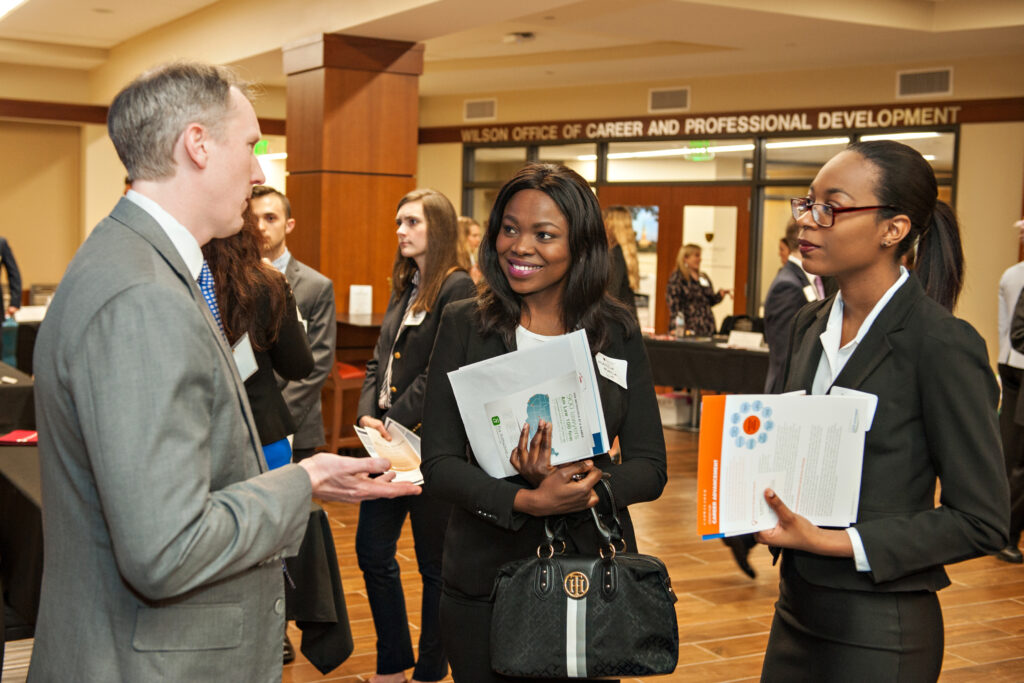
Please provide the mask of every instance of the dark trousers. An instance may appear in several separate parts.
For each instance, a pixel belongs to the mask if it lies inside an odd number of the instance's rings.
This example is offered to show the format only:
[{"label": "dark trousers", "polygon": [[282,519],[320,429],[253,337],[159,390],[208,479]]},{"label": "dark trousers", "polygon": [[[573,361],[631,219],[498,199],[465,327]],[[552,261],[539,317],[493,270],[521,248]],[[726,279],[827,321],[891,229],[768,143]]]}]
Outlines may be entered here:
[{"label": "dark trousers", "polygon": [[813,585],[803,579],[783,561],[782,579],[761,676],[761,682],[808,683],[859,683],[873,681],[920,683],[937,680],[941,669],[944,641],[942,614],[937,597],[934,592],[877,592],[842,590]]},{"label": "dark trousers", "polygon": [[[376,673],[389,674],[403,671],[415,665],[413,677],[420,681],[439,681],[448,674],[448,662],[441,643],[439,612],[442,581],[441,576],[443,542],[450,509],[449,504],[425,493],[415,496],[361,502],[356,538],[358,564],[363,574],[377,636],[377,652]],[[396,546],[407,514],[411,519],[416,557],[423,584],[418,662],[414,657],[399,567],[396,557]]]},{"label": "dark trousers", "polygon": [[1010,488],[1010,532],[1009,537],[1010,545],[1017,545],[1024,527],[1024,425],[1016,421],[1017,403],[1024,371],[999,363],[998,370],[1002,386],[1002,402],[999,419],[1007,476]]},{"label": "dark trousers", "polygon": [[[548,683],[571,680],[563,679],[521,678],[503,676],[491,670],[490,661],[490,637],[493,603],[485,600],[474,600],[461,597],[445,592],[441,599],[441,621],[444,646],[451,664],[453,680],[457,683],[511,683],[519,681],[533,683]],[[590,681],[598,679],[570,679],[574,681]],[[608,683],[608,679],[600,679]]]}]

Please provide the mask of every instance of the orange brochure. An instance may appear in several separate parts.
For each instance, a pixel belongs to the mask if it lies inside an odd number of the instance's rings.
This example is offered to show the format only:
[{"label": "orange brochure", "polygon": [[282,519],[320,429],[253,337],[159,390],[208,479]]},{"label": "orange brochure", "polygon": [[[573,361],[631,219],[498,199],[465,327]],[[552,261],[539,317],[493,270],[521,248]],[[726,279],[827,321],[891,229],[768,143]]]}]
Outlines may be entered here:
[{"label": "orange brochure", "polygon": [[721,468],[722,441],[725,411],[725,395],[704,396],[701,405],[700,435],[698,455],[697,492],[697,516],[698,532],[704,539],[722,536],[719,529],[719,484]]}]

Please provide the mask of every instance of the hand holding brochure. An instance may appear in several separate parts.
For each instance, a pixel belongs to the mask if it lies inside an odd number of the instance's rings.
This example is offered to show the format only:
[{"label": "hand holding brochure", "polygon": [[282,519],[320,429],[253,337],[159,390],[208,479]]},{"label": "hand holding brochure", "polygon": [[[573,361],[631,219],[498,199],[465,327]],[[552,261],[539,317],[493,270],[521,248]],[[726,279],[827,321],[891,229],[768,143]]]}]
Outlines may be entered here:
[{"label": "hand holding brochure", "polygon": [[849,389],[826,396],[776,395],[734,395],[705,397],[703,401],[698,462],[698,532],[706,538],[744,534],[774,528],[778,518],[764,500],[764,490],[771,487],[789,508],[819,526],[847,527],[856,522],[865,436],[870,427],[878,397]]},{"label": "hand holding brochure", "polygon": [[368,453],[372,456],[383,457],[391,462],[392,470],[396,472],[395,481],[422,484],[423,478],[420,468],[420,438],[402,425],[386,417],[385,428],[393,440],[387,441],[376,429],[353,426]]},{"label": "hand holding brochure", "polygon": [[530,424],[530,439],[536,433],[538,421],[542,419],[552,424],[551,465],[557,465],[587,458],[609,451],[609,442],[594,367],[585,331],[581,330],[545,342],[539,346],[502,355],[463,367],[448,374],[470,444],[479,465],[491,476],[500,478],[515,475],[516,471],[508,461],[518,442],[523,423]]}]

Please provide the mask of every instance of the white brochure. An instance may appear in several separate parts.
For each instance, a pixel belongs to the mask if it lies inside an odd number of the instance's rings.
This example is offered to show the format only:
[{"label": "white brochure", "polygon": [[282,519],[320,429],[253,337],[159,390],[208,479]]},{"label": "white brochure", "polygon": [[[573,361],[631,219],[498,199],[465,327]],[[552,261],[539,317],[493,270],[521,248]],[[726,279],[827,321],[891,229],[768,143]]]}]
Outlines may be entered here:
[{"label": "white brochure", "polygon": [[387,441],[376,429],[353,426],[368,453],[372,456],[384,457],[391,462],[391,469],[397,473],[394,481],[423,484],[423,477],[420,469],[421,455],[419,437],[399,423],[387,418],[384,426],[393,440]]},{"label": "white brochure", "polygon": [[478,464],[493,477],[508,477],[517,473],[509,461],[524,423],[530,423],[530,437],[534,436],[540,418],[552,424],[552,466],[580,460],[607,452],[610,446],[593,362],[585,331],[581,330],[547,341],[539,346],[513,352],[463,367],[448,373],[469,441]]}]

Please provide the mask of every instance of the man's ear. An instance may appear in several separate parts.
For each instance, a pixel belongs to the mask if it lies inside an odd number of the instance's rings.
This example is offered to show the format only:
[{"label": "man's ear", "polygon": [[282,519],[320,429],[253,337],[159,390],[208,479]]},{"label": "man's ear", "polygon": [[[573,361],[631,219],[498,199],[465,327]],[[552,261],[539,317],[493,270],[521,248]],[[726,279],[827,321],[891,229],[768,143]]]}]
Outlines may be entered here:
[{"label": "man's ear", "polygon": [[209,151],[208,146],[210,139],[209,130],[201,124],[193,122],[187,125],[180,139],[180,145],[185,156],[199,169],[205,169],[209,162]]},{"label": "man's ear", "polygon": [[296,223],[294,218],[290,218],[286,220],[285,235],[290,234],[294,228]]}]

